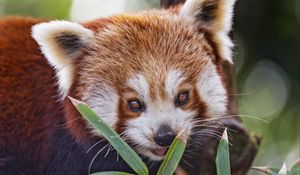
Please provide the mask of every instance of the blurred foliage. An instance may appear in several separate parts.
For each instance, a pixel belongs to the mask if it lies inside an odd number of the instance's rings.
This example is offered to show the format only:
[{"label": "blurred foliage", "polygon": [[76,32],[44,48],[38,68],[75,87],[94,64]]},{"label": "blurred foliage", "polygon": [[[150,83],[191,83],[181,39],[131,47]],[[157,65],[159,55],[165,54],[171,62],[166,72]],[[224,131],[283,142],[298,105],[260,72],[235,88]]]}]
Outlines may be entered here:
[{"label": "blurred foliage", "polygon": [[[233,37],[236,43],[235,53],[238,93],[233,95],[237,95],[240,103],[240,110],[241,114],[250,115],[270,121],[267,124],[252,118],[242,118],[246,126],[256,133],[260,133],[264,137],[259,154],[255,161],[254,165],[280,166],[284,160],[290,165],[299,158],[300,126],[299,78],[300,72],[299,73],[300,21],[300,0],[238,0],[236,5],[234,23]],[[29,15],[37,17],[46,17],[54,19],[67,19],[70,10],[71,0],[0,0],[0,15]],[[143,9],[150,6],[158,6],[158,0],[150,0],[139,4],[128,4],[129,11],[135,11],[131,9]]]},{"label": "blurred foliage", "polygon": [[69,12],[72,2],[72,0],[0,0],[0,16],[7,15],[20,15],[27,16],[40,17],[58,19],[65,19],[69,17]]},{"label": "blurred foliage", "polygon": [[238,95],[240,103],[240,113],[249,115],[269,121],[269,125],[254,119],[246,118],[242,118],[249,129],[264,136],[261,148],[254,164],[259,165],[280,166],[284,160],[290,165],[299,158],[300,126],[300,116],[299,111],[300,107],[299,98],[299,48],[300,44],[299,1],[295,0],[241,0],[237,2],[236,8],[234,28],[234,36],[237,43],[236,52],[238,91]]}]

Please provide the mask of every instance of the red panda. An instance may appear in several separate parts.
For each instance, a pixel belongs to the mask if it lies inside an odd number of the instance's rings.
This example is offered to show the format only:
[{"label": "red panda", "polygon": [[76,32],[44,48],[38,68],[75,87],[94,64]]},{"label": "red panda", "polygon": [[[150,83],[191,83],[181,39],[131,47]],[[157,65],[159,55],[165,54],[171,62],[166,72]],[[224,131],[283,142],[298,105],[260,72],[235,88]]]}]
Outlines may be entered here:
[{"label": "red panda", "polygon": [[[191,134],[199,119],[217,117],[226,115],[228,94],[224,82],[224,74],[221,65],[225,62],[233,63],[231,49],[233,45],[228,35],[231,28],[232,12],[235,0],[187,0],[182,6],[166,10],[162,9],[145,11],[140,13],[116,15],[109,18],[93,20],[89,22],[77,23],[65,21],[46,21],[28,18],[5,18],[0,20],[0,175],[27,174],[33,175],[86,174],[90,172],[114,170],[133,172],[115,151],[111,151],[108,143],[102,139],[101,134],[91,128],[82,118],[66,97],[70,96],[85,102],[90,106],[131,145],[144,159],[149,166],[154,162],[160,162],[176,135],[184,128]],[[155,174],[160,163],[156,163],[150,169],[150,174]]]}]

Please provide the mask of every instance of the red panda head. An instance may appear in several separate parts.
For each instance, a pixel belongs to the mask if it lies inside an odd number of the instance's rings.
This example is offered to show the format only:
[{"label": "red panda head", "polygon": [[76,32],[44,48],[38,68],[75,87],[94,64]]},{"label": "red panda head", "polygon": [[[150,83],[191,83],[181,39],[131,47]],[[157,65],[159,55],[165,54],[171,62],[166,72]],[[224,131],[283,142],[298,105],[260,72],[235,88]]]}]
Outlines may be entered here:
[{"label": "red panda head", "polygon": [[[222,81],[222,72],[217,65],[224,61],[232,62],[231,53],[232,43],[228,36],[231,25],[231,17],[234,0],[188,0],[177,14],[166,10],[153,10],[131,15],[117,15],[108,19],[96,20],[82,24],[63,21],[53,21],[39,24],[33,27],[33,37],[39,44],[42,52],[56,71],[62,101],[68,95],[84,101],[96,111],[105,121],[119,132],[127,140],[134,145],[138,152],[154,160],[161,160],[175,136],[183,129],[188,129],[189,135],[199,119],[225,115],[227,110],[227,94]],[[75,120],[79,114],[66,109],[66,118],[70,131],[80,140],[84,139],[83,136],[92,132],[83,120]],[[65,103],[65,108],[70,109],[69,103]]]}]

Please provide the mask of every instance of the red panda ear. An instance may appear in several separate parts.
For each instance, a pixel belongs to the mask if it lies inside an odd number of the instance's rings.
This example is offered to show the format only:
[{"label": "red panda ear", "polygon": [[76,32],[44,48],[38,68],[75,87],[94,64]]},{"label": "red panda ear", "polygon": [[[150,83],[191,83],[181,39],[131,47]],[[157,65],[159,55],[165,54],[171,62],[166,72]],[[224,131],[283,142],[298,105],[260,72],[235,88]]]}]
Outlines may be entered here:
[{"label": "red panda ear", "polygon": [[93,37],[93,32],[79,24],[65,21],[51,21],[51,22],[36,24],[32,29],[32,35],[39,45],[42,52],[45,56],[50,64],[53,66],[57,73],[58,83],[62,97],[63,99],[66,95],[73,81],[73,60],[80,56],[84,50],[92,43]]},{"label": "red panda ear", "polygon": [[232,25],[232,16],[234,5],[236,0],[187,0],[184,4],[180,11],[180,15],[190,23],[195,24],[210,31],[213,36],[213,40],[217,45],[219,53],[222,59],[226,60],[232,63],[232,53],[231,48],[233,47],[233,43],[228,35],[231,29]]}]

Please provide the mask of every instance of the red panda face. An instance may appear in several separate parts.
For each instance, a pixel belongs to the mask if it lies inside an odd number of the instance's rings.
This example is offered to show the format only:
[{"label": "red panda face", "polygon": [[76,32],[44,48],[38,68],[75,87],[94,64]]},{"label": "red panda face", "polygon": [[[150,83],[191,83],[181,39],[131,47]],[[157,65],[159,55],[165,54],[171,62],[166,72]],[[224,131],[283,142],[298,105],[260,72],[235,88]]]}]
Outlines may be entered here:
[{"label": "red panda face", "polygon": [[[208,27],[192,24],[183,16],[160,10],[162,11],[150,11],[135,15],[121,15],[110,18],[104,25],[98,21],[94,21],[81,25],[65,22],[52,22],[36,26],[33,30],[33,36],[41,46],[43,52],[57,72],[62,98],[65,98],[66,94],[80,99],[93,108],[99,116],[103,118],[108,124],[118,131],[125,140],[132,144],[139,153],[154,160],[161,160],[175,137],[181,131],[186,129],[189,135],[199,119],[222,116],[226,114],[227,102],[227,95],[222,80],[222,76],[216,65],[219,56],[226,61],[232,58],[222,58],[229,53],[224,53],[227,47],[218,43],[222,38],[207,36],[212,34]],[[71,123],[69,127],[78,130],[78,124],[75,128]],[[44,34],[45,29],[49,29],[48,33]],[[214,51],[219,48],[224,52]],[[183,10],[182,14],[189,13]],[[73,91],[69,90],[72,84]]]},{"label": "red panda face", "polygon": [[[94,42],[96,43],[80,61],[75,78],[78,82],[76,92],[82,100],[88,104],[124,137],[134,144],[140,153],[156,160],[163,158],[166,149],[178,133],[185,128],[190,132],[198,116],[203,117],[214,117],[224,114],[226,109],[226,94],[216,67],[212,62],[215,58],[206,38],[193,27],[183,23],[180,19],[167,14],[163,17],[157,16],[157,13],[148,13],[147,15],[125,16],[118,16],[111,19],[111,23],[95,34]],[[158,139],[160,135],[164,136]]]}]

